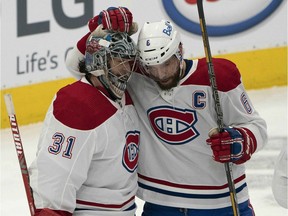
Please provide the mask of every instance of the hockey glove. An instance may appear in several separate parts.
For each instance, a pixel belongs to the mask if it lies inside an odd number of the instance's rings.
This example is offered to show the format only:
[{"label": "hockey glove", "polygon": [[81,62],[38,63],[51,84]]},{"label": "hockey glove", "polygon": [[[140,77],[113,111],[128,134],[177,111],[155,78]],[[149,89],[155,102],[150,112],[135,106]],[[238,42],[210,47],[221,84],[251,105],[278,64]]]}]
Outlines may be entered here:
[{"label": "hockey glove", "polygon": [[95,25],[92,23],[98,22],[98,25],[102,24],[103,25],[103,29],[110,31],[129,32],[133,21],[133,16],[131,12],[127,8],[123,7],[110,7],[106,10],[104,10],[100,12],[98,19],[94,18],[96,19],[93,22],[94,17],[90,22],[89,20],[89,28],[91,32],[95,30],[97,26],[94,28]]},{"label": "hockey glove", "polygon": [[220,134],[217,129],[212,129],[209,133],[209,138],[206,140],[207,144],[211,146],[213,153],[213,158],[215,161],[223,163],[232,162],[236,164],[241,164],[245,162],[250,159],[252,154],[256,151],[257,145],[255,137],[251,131],[245,128],[230,128],[226,127]]},{"label": "hockey glove", "polygon": [[106,10],[102,10],[99,14],[88,21],[88,27],[90,31],[78,41],[77,46],[78,50],[84,55],[85,54],[86,44],[87,39],[90,35],[91,33],[95,35],[95,36],[102,37],[107,34],[107,31],[113,32],[118,31],[123,32],[127,32],[130,36],[138,31],[138,24],[135,22],[133,22],[133,16],[131,12],[127,8],[123,7],[110,7]]}]

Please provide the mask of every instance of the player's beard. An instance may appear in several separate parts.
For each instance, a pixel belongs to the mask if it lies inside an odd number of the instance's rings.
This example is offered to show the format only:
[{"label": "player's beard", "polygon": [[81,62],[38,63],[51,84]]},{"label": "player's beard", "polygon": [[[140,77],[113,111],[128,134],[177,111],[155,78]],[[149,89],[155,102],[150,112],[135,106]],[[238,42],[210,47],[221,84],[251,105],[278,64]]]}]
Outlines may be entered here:
[{"label": "player's beard", "polygon": [[180,65],[177,69],[178,73],[176,73],[167,80],[167,82],[156,81],[156,82],[162,91],[163,90],[168,90],[172,88],[177,86],[181,78],[180,75],[181,74],[180,71]]}]

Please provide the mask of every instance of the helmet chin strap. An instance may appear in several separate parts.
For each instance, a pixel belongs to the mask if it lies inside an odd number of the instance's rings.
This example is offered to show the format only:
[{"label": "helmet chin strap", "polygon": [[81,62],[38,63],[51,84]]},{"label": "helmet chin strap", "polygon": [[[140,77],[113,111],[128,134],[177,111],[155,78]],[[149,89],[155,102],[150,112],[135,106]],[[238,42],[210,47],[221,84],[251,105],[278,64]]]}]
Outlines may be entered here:
[{"label": "helmet chin strap", "polygon": [[[105,95],[110,96],[110,99],[113,99],[111,100],[116,101],[120,99],[117,97],[116,96],[109,86],[109,85],[106,80],[105,75],[101,75],[99,76],[95,76],[93,77],[97,77],[97,78],[107,92],[107,93],[104,92]],[[85,76],[87,80],[92,86],[96,87],[94,83],[92,82],[90,77],[88,73],[86,73]]]},{"label": "helmet chin strap", "polygon": [[97,77],[98,76],[104,75],[105,73],[103,69],[99,70],[96,70],[88,72]]},{"label": "helmet chin strap", "polygon": [[182,53],[180,48],[178,48],[177,53],[176,51],[175,55],[179,61],[180,66],[179,69],[179,79],[181,79],[183,77],[185,68],[184,67],[185,65]]},{"label": "helmet chin strap", "polygon": [[100,75],[102,76],[98,76],[99,81],[100,81],[109,94],[112,100],[115,101],[120,99],[117,97],[116,96],[112,90],[111,90],[109,85],[106,80],[105,75]]}]

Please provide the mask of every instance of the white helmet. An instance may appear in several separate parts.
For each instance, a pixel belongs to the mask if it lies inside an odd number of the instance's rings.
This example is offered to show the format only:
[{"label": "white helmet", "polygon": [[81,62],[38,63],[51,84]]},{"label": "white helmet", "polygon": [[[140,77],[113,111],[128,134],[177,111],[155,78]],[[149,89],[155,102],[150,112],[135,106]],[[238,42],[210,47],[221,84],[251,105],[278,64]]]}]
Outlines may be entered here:
[{"label": "white helmet", "polygon": [[179,49],[179,45],[181,42],[179,33],[176,30],[171,22],[164,20],[159,21],[161,22],[154,22],[152,23],[146,22],[140,32],[138,38],[138,46],[140,58],[141,63],[147,65],[156,65],[161,64],[167,60],[173,55],[178,53]]}]

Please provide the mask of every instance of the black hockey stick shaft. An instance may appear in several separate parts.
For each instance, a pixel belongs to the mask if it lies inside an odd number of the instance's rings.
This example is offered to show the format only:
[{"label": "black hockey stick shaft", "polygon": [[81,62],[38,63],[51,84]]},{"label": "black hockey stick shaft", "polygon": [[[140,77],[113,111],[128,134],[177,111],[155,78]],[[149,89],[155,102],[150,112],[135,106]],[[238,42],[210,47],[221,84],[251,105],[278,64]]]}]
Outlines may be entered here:
[{"label": "black hockey stick shaft", "polygon": [[29,175],[23,147],[19,130],[18,123],[16,117],[14,106],[12,99],[12,96],[9,94],[4,95],[4,96],[6,107],[8,114],[10,125],[13,137],[17,155],[24,185],[27,199],[31,216],[35,216],[35,208],[33,196],[32,192],[30,188],[29,179]]},{"label": "black hockey stick shaft", "polygon": [[[222,132],[223,130],[223,114],[220,103],[218,91],[215,74],[210,47],[209,42],[206,24],[204,13],[203,4],[203,0],[197,0],[197,7],[198,11],[201,30],[202,34],[202,38],[204,46],[205,53],[208,70],[209,78],[214,100],[215,110],[217,118],[217,123],[219,131]],[[235,187],[233,178],[232,173],[232,167],[231,163],[225,163],[224,165],[230,194],[230,198],[234,216],[238,216],[240,215],[238,205]]]}]

